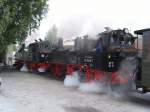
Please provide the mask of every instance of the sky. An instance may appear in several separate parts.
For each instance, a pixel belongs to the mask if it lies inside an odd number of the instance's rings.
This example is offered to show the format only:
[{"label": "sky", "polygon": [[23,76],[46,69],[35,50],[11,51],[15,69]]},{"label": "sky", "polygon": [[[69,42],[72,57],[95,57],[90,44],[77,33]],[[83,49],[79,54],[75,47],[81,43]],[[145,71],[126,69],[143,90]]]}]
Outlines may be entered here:
[{"label": "sky", "polygon": [[58,36],[62,37],[66,39],[70,39],[74,38],[78,36],[82,36],[86,34],[93,36],[103,31],[104,31],[104,27],[110,27],[113,29],[124,28],[128,28],[132,33],[136,30],[137,30],[150,27],[150,17],[149,13],[150,9],[150,0],[49,0],[49,10],[47,16],[42,20],[40,28],[36,32],[31,35],[31,37],[42,38],[42,40],[45,36],[47,31],[55,24],[58,29]]}]

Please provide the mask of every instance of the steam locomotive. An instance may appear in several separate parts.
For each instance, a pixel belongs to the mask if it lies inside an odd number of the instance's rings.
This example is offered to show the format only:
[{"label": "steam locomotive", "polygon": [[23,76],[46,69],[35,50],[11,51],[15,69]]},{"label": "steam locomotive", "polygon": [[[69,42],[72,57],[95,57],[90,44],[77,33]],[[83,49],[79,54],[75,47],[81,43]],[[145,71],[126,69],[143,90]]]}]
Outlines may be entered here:
[{"label": "steam locomotive", "polygon": [[16,54],[16,61],[14,65],[17,69],[21,69],[24,65],[26,65],[29,71],[32,72],[49,72],[55,76],[59,78],[63,78],[67,75],[71,75],[74,71],[78,71],[83,73],[86,75],[82,76],[83,81],[100,80],[106,77],[109,79],[109,82],[115,85],[117,84],[122,85],[126,84],[134,80],[136,81],[140,76],[139,66],[141,62],[141,57],[139,57],[138,49],[135,47],[135,43],[137,38],[135,37],[130,33],[129,32],[127,28],[122,29],[112,30],[107,30],[97,35],[97,38],[91,38],[90,39],[88,35],[81,37],[77,37],[74,41],[74,45],[72,46],[63,45],[63,40],[62,38],[58,39],[57,43],[52,43],[49,41],[37,41],[28,45],[26,48],[24,44]]}]

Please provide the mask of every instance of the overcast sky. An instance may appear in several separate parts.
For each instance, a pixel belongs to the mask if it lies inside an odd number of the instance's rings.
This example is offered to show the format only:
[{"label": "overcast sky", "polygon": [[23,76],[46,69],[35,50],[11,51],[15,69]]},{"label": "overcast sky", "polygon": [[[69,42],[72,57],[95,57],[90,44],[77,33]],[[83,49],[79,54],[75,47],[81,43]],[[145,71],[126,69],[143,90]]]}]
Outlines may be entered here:
[{"label": "overcast sky", "polygon": [[130,31],[138,30],[139,29],[146,28],[150,27],[150,17],[149,13],[150,9],[150,0],[50,0],[49,3],[50,4],[49,9],[50,9],[47,15],[47,16],[41,23],[40,29],[38,33],[39,37],[43,38],[44,37],[46,32],[55,24],[57,26],[58,30],[58,36],[60,36],[66,38],[72,38],[77,36],[81,36],[85,34],[95,35],[100,32],[104,31],[104,27],[108,26],[114,29],[121,28],[125,28],[123,27],[129,28]]}]

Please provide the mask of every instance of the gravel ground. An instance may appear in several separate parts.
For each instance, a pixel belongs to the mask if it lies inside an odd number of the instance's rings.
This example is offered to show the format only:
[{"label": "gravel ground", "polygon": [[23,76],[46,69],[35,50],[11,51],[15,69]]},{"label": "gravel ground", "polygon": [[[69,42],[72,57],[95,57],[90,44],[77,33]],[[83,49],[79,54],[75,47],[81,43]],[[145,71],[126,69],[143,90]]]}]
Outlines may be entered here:
[{"label": "gravel ground", "polygon": [[15,72],[9,73],[0,73],[0,77],[2,77],[2,84],[0,92],[0,112],[150,112],[150,94],[140,95],[142,94],[135,94],[130,97],[126,97],[118,98],[106,95],[107,94],[104,94],[84,93],[78,90],[74,87],[65,87],[61,81],[53,80],[48,77],[40,75],[28,73]]}]

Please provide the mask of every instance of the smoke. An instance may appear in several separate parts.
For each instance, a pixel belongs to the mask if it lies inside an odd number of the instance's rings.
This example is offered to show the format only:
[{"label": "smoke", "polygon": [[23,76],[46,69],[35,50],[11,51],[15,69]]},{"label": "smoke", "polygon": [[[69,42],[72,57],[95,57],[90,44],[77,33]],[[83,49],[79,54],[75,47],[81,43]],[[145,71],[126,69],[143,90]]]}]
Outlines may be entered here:
[{"label": "smoke", "polygon": [[90,81],[92,82],[81,83],[79,87],[79,91],[80,90],[84,92],[90,92],[99,93],[103,93],[104,92],[103,89],[102,85],[98,82],[96,81]]},{"label": "smoke", "polygon": [[[90,20],[88,15],[78,15],[72,18],[68,18],[64,20],[61,24],[58,29],[58,34],[59,36],[64,38],[67,39],[71,39],[79,36],[80,37],[86,35],[88,35],[93,38],[96,35],[100,32],[104,31],[104,27],[109,25],[111,26],[108,21],[106,22],[107,24],[102,23],[104,22],[96,22],[99,21],[95,18],[97,17],[90,17]],[[69,26],[74,26],[72,27]]]},{"label": "smoke", "polygon": [[28,72],[28,69],[25,63],[20,70],[22,72]]},{"label": "smoke", "polygon": [[83,91],[84,92],[90,92],[99,93],[103,91],[102,89],[102,85],[97,81],[85,82],[84,77],[83,79],[83,75],[85,75],[85,74],[78,72],[80,71],[76,71],[74,72],[70,75],[66,75],[65,79],[64,80],[64,85],[69,87],[73,86],[77,86],[79,90]]},{"label": "smoke", "polygon": [[138,60],[132,57],[131,57],[124,59],[121,64],[120,67],[119,71],[118,69],[119,75],[121,75],[121,76],[126,78],[127,76],[129,79],[129,81],[122,87],[120,87],[127,90],[127,91],[131,90],[131,91],[136,89],[135,84],[136,72],[137,74],[138,68],[137,70],[138,64]]},{"label": "smoke", "polygon": [[64,85],[67,86],[79,86],[80,85],[80,81],[78,72],[76,71],[74,72],[70,75],[66,75],[65,79],[64,80]]},{"label": "smoke", "polygon": [[137,71],[137,69],[138,61],[134,58],[125,58],[121,63],[118,71],[116,72],[120,75],[116,76],[117,80],[120,80],[120,82],[124,79],[128,78],[128,81],[124,83],[113,83],[111,76],[111,73],[105,73],[103,78],[102,78],[99,80],[92,80],[89,82],[85,82],[85,79],[81,76],[84,75],[84,76],[86,75],[82,73],[82,75],[80,72],[76,71],[71,75],[66,75],[66,77],[64,81],[64,85],[67,86],[78,86],[78,89],[82,91],[83,92],[101,93],[104,93],[111,96],[117,97],[121,97],[131,93],[132,92],[136,89],[135,80],[135,75]]},{"label": "smoke", "polygon": [[[117,72],[119,75],[115,78],[121,81],[119,82],[123,82],[121,83],[112,84],[114,83],[108,83],[108,87],[110,88],[110,92],[109,90],[108,94],[115,97],[122,97],[127,95],[130,94],[136,90],[136,86],[135,81],[137,70],[138,64],[138,60],[132,57],[127,57],[129,58],[124,59],[121,63],[118,71]],[[125,81],[127,78],[127,81],[123,83],[124,79]]]}]

